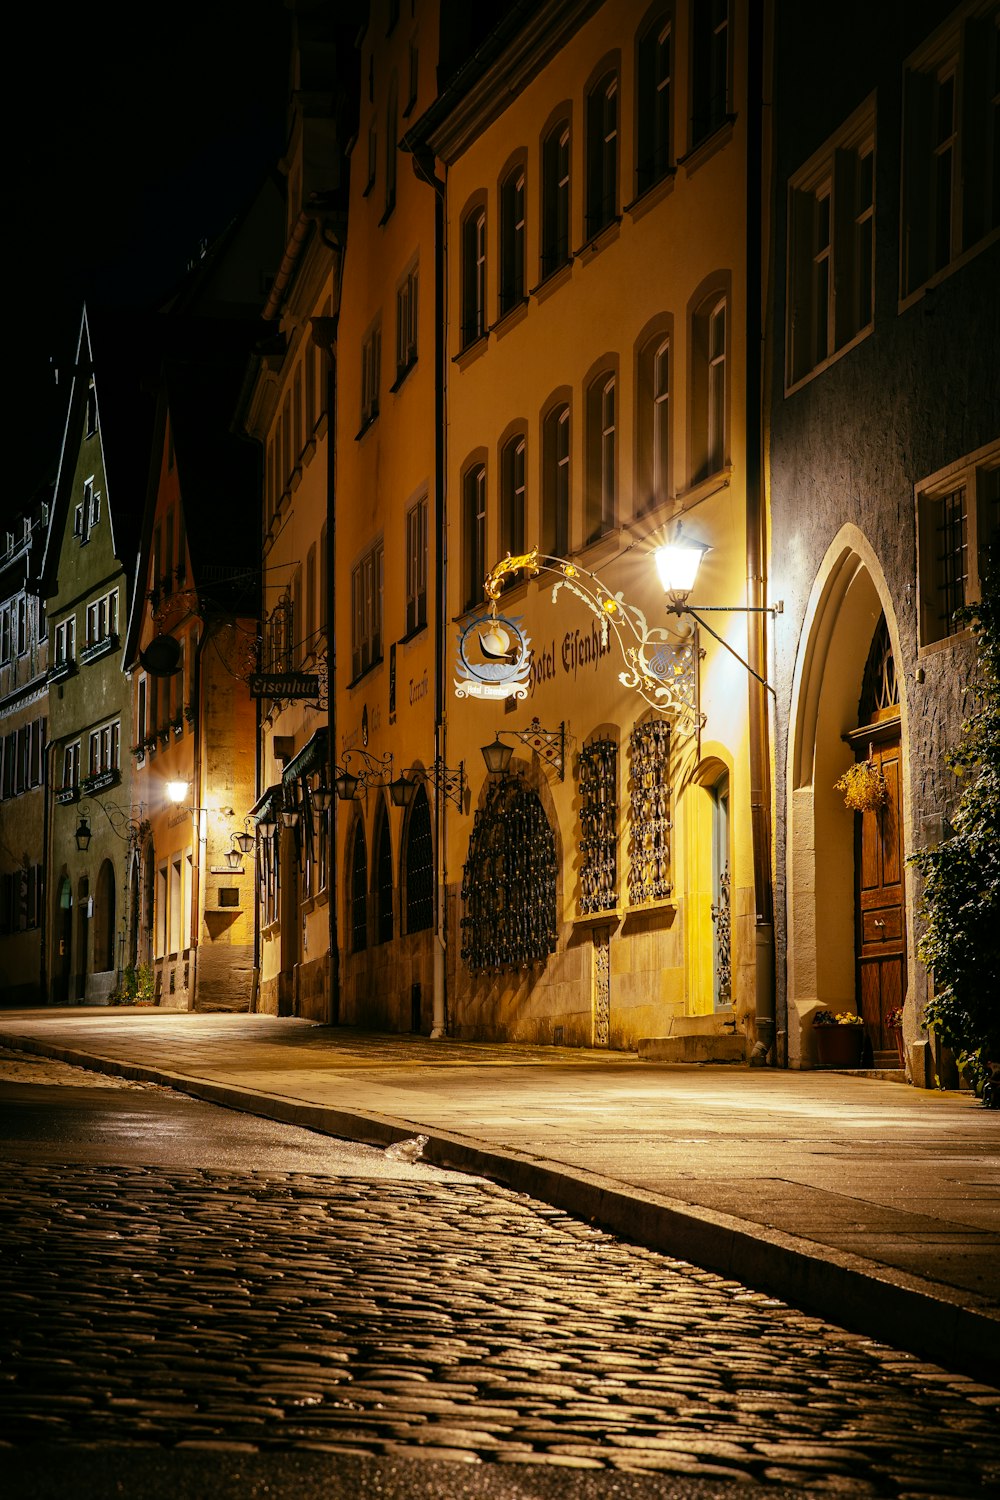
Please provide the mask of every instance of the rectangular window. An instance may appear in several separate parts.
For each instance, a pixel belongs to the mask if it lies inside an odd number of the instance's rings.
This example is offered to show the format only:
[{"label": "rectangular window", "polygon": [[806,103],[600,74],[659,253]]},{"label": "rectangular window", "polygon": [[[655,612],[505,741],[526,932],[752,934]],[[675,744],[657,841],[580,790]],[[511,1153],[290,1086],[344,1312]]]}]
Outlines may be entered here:
[{"label": "rectangular window", "polygon": [[12,607],[9,603],[0,607],[0,664],[6,664],[12,660]]},{"label": "rectangular window", "polygon": [[386,160],[385,203],[382,223],[386,220],[394,209],[396,198],[398,150],[397,135],[397,99],[395,82],[393,82],[387,103],[386,120]]},{"label": "rectangular window", "polygon": [[369,125],[368,140],[367,165],[367,176],[364,194],[370,193],[375,183],[377,168],[377,125],[374,117]]},{"label": "rectangular window", "polygon": [[15,633],[16,637],[16,649],[18,657],[24,655],[28,650],[27,601],[25,594],[20,594],[15,602],[14,608],[16,623]]},{"label": "rectangular window", "polygon": [[588,543],[596,540],[616,525],[617,454],[616,411],[616,378],[609,372],[598,377],[589,388],[587,396],[587,466],[586,489],[585,539]]},{"label": "rectangular window", "polygon": [[708,330],[707,447],[708,473],[714,473],[721,469],[725,461],[726,439],[726,362],[727,356],[726,303],[722,300],[712,311],[709,317]]},{"label": "rectangular window", "polygon": [[427,499],[423,498],[408,510],[406,520],[406,559],[407,581],[406,614],[406,634],[410,635],[427,624]]},{"label": "rectangular window", "polygon": [[407,275],[397,290],[397,327],[396,372],[397,382],[411,367],[417,359],[417,271],[415,267]]},{"label": "rectangular window", "polygon": [[379,540],[352,571],[352,675],[355,680],[382,660],[383,626],[383,587],[384,553],[383,544]]},{"label": "rectangular window", "polygon": [[362,433],[375,419],[379,411],[380,349],[380,328],[377,326],[371,330],[362,347],[361,393],[361,429]]},{"label": "rectangular window", "polygon": [[65,746],[63,757],[62,790],[75,789],[79,784],[81,744],[78,740]]},{"label": "rectangular window", "polygon": [[[524,437],[511,438],[505,445],[501,454],[501,552],[516,556],[524,553],[526,480],[526,446]],[[509,574],[509,581],[513,583],[519,574]]]},{"label": "rectangular window", "polygon": [[989,243],[1000,228],[1000,10],[993,0],[978,0],[958,7],[944,27],[906,61],[903,80],[903,110],[902,231],[900,249],[901,296],[905,298],[946,272],[960,257]]},{"label": "rectangular window", "polygon": [[842,127],[790,180],[788,216],[788,267],[786,324],[786,389],[813,373],[871,329],[873,323],[875,112],[873,96]]},{"label": "rectangular window", "polygon": [[562,557],[566,555],[569,544],[570,465],[570,408],[566,403],[548,412],[543,425],[543,480],[541,541],[543,553]]},{"label": "rectangular window", "polygon": [[117,636],[118,624],[118,590],[116,589],[88,605],[86,614],[87,630],[86,647],[91,647],[111,640]]},{"label": "rectangular window", "polygon": [[71,616],[54,627],[54,664],[58,666],[73,663],[76,655],[76,623],[75,616]]},{"label": "rectangular window", "polygon": [[988,548],[1000,539],[1000,443],[994,443],[918,486],[916,495],[918,564],[919,644],[921,648],[942,642],[966,629],[955,617],[955,611],[982,598],[982,574]]}]

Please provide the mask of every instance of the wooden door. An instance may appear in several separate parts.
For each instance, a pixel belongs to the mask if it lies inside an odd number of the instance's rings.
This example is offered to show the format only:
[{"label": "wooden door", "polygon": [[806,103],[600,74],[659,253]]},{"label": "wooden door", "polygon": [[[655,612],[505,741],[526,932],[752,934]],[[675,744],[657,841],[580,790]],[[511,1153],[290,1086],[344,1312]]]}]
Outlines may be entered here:
[{"label": "wooden door", "polygon": [[858,844],[855,863],[857,990],[859,1009],[865,1021],[876,1064],[898,1066],[895,1042],[887,1023],[891,1012],[902,1005],[906,981],[904,902],[904,856],[902,834],[900,741],[898,736],[872,747],[872,758],[881,769],[889,792],[884,808],[856,814]]}]

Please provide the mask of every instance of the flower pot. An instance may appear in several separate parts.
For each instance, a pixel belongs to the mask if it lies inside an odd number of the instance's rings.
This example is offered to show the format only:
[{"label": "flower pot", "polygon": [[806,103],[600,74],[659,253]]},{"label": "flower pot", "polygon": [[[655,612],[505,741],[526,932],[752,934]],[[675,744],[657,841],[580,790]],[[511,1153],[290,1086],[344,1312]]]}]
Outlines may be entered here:
[{"label": "flower pot", "polygon": [[902,1029],[900,1026],[892,1029],[900,1067],[905,1069],[905,1048]]},{"label": "flower pot", "polygon": [[814,1027],[818,1066],[846,1069],[855,1069],[859,1067],[864,1036],[864,1027],[857,1025],[836,1025]]}]

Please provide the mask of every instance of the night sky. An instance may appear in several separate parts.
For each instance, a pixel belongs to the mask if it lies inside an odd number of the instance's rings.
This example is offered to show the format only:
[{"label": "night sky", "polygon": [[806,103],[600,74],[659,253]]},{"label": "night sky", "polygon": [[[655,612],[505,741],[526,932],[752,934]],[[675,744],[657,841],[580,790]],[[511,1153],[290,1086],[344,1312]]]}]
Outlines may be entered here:
[{"label": "night sky", "polygon": [[162,8],[100,0],[90,7],[34,7],[21,17],[8,52],[3,106],[7,114],[7,308],[15,323],[5,385],[13,394],[2,517],[27,508],[39,484],[55,472],[69,390],[64,377],[57,386],[52,372],[72,355],[84,298],[126,307],[153,303],[174,286],[202,242],[222,230],[283,153],[287,102],[289,16],[280,0],[175,0]]}]

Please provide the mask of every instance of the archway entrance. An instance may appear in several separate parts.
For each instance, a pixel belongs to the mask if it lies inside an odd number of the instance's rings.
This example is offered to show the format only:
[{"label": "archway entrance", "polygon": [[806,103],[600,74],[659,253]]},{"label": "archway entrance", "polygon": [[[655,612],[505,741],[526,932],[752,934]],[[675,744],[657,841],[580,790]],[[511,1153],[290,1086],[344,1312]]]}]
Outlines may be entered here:
[{"label": "archway entrance", "polygon": [[53,1000],[59,1004],[68,1004],[70,997],[70,984],[72,969],[73,903],[70,878],[64,875],[60,883],[55,927],[56,931],[55,959],[53,967]]},{"label": "archway entrance", "polygon": [[881,771],[886,794],[883,806],[855,813],[855,943],[857,1008],[864,1018],[875,1066],[897,1068],[897,1053],[889,1021],[892,1012],[903,1005],[906,974],[901,749],[898,683],[888,629],[883,615],[875,632],[866,665],[859,703],[859,728],[849,736],[859,760],[868,760]]},{"label": "archway entrance", "polygon": [[[804,620],[792,694],[788,741],[785,841],[788,1058],[791,1066],[812,1066],[816,1058],[812,1019],[817,1010],[859,1010],[867,1019],[874,1053],[896,1057],[884,1020],[905,996],[907,917],[902,873],[905,867],[905,683],[894,675],[898,638],[891,596],[875,554],[860,529],[847,524],[830,549],[816,578]],[[891,798],[882,813],[862,816],[848,808],[836,782],[856,759],[868,757],[869,747],[884,773]]]}]

